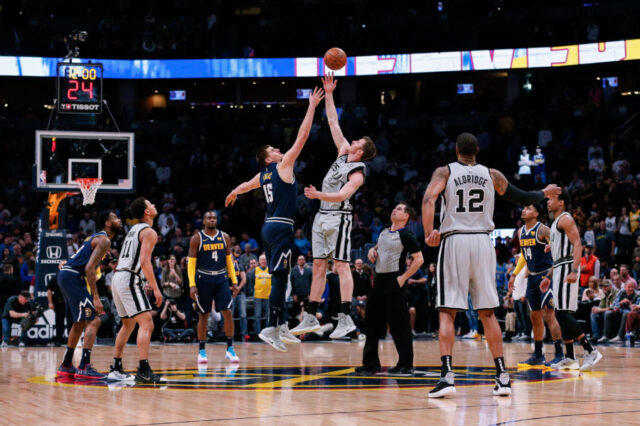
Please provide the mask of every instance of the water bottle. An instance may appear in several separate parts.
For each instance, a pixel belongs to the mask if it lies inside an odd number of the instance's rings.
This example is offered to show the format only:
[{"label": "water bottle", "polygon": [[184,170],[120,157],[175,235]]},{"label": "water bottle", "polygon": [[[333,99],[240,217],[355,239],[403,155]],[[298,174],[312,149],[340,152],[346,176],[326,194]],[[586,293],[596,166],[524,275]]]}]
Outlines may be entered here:
[{"label": "water bottle", "polygon": [[627,332],[625,336],[625,346],[627,347],[631,347],[632,345],[632,339],[631,332]]}]

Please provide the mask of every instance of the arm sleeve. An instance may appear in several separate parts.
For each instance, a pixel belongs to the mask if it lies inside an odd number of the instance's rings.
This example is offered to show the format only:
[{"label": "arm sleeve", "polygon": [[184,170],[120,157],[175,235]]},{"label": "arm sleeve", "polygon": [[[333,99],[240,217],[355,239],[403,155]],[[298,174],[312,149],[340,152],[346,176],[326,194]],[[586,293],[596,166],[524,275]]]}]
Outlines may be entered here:
[{"label": "arm sleeve", "polygon": [[228,274],[232,283],[232,284],[236,285],[238,284],[236,272],[233,263],[232,256],[230,255],[226,255],[226,266]]},{"label": "arm sleeve", "polygon": [[517,264],[515,269],[513,273],[514,276],[518,275],[518,274],[523,268],[526,264],[525,257],[524,259],[524,254],[521,252],[520,256],[519,256]]},{"label": "arm sleeve", "polygon": [[508,183],[507,189],[502,197],[507,200],[515,204],[520,205],[526,205],[538,203],[542,201],[545,197],[543,191],[531,191],[527,192],[520,189],[510,183]]},{"label": "arm sleeve", "polygon": [[196,285],[195,279],[196,271],[196,258],[190,257],[188,259],[188,265],[187,267],[188,271],[189,287],[195,287]]},{"label": "arm sleeve", "polygon": [[415,237],[411,231],[405,229],[405,230],[401,231],[400,234],[401,242],[403,246],[408,252],[409,254],[416,253],[421,251],[420,246]]}]

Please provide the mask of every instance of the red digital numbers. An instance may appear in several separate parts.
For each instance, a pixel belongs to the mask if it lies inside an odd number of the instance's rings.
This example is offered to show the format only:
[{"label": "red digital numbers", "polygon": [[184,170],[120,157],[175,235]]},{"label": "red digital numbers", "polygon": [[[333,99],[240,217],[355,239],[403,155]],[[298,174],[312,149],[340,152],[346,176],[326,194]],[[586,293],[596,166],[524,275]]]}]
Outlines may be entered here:
[{"label": "red digital numbers", "polygon": [[71,86],[67,91],[67,100],[78,100],[77,92],[80,90],[83,92],[88,93],[89,99],[94,99],[93,86],[93,81],[82,81],[81,83],[74,79],[69,79],[69,85]]},{"label": "red digital numbers", "polygon": [[89,99],[93,99],[93,83],[92,81],[88,82],[88,88],[85,88],[85,81],[82,81],[81,86],[81,90],[84,92],[88,92],[89,94]]},{"label": "red digital numbers", "polygon": [[67,90],[67,98],[70,100],[77,100],[78,98],[74,93],[78,91],[79,87],[79,82],[76,80],[70,79],[69,82],[70,86],[74,86],[76,87],[72,87]]}]

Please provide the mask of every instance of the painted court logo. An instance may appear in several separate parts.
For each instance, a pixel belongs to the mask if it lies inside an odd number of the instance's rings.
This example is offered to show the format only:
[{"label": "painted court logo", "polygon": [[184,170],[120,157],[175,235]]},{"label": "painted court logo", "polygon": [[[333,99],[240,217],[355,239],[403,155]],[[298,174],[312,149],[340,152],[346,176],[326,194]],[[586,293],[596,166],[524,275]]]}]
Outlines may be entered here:
[{"label": "painted court logo", "polygon": [[[203,368],[155,370],[156,374],[161,374],[165,382],[159,385],[145,385],[132,383],[97,381],[87,381],[49,377],[36,377],[29,380],[34,383],[68,386],[77,386],[100,387],[114,390],[123,388],[168,390],[253,391],[268,391],[291,390],[301,391],[318,390],[363,390],[386,389],[430,389],[438,382],[440,375],[440,366],[417,366],[414,376],[389,376],[384,368],[380,375],[360,376],[355,374],[353,366],[293,367],[240,367],[235,364],[220,368]],[[550,369],[530,369],[518,370],[510,369],[510,373],[514,383],[551,382],[579,378],[578,374]],[[484,385],[491,386],[495,384],[495,367],[464,367],[455,369],[457,387]]]}]

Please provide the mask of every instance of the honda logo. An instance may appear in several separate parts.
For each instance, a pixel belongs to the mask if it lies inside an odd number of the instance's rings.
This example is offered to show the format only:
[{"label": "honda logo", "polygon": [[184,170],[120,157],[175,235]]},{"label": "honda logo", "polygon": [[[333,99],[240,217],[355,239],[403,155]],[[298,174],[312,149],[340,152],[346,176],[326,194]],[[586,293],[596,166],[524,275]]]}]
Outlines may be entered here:
[{"label": "honda logo", "polygon": [[62,248],[58,246],[50,246],[46,248],[46,250],[47,258],[52,259],[60,259],[62,254]]}]

